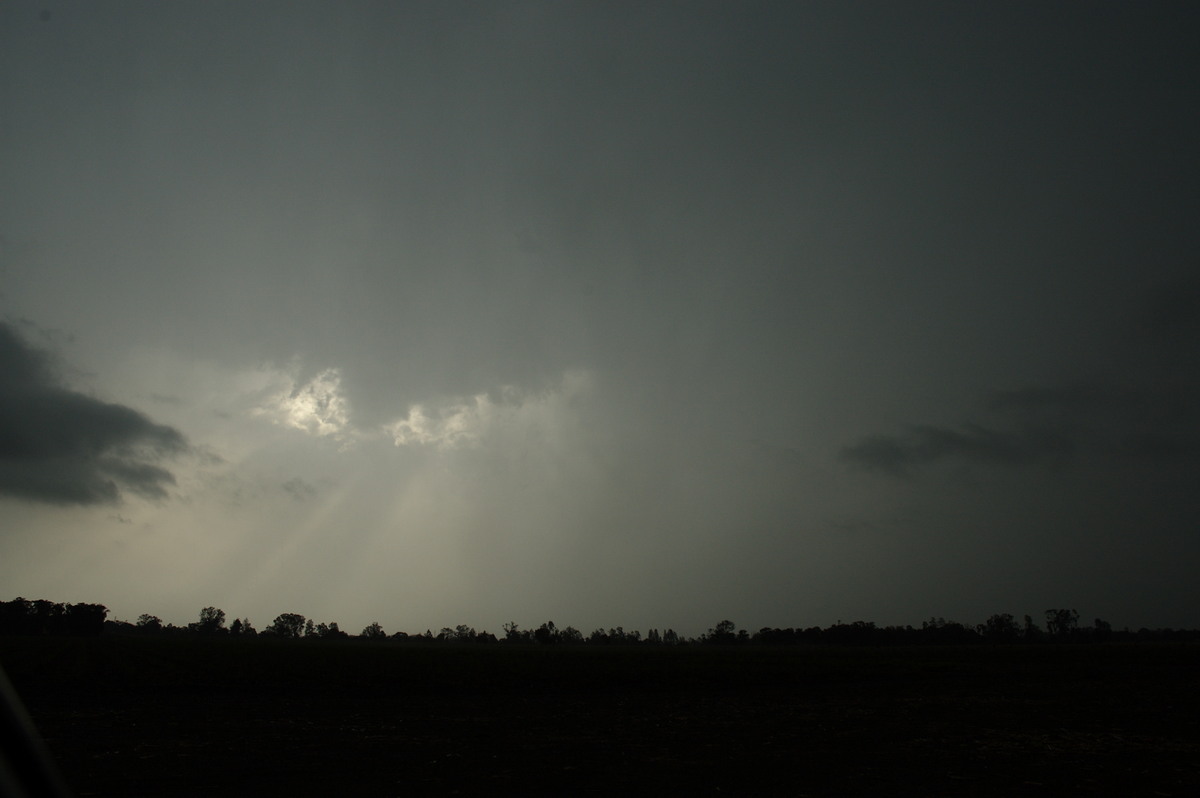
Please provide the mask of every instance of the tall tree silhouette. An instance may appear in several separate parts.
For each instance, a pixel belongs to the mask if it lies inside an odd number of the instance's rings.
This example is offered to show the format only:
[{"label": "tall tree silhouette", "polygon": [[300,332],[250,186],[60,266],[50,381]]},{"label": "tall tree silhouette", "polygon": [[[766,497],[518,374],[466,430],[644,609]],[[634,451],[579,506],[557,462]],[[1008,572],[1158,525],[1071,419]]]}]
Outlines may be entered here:
[{"label": "tall tree silhouette", "polygon": [[276,617],[276,619],[267,627],[267,631],[280,637],[293,638],[299,638],[304,630],[306,620],[304,616],[296,613],[283,613]]}]

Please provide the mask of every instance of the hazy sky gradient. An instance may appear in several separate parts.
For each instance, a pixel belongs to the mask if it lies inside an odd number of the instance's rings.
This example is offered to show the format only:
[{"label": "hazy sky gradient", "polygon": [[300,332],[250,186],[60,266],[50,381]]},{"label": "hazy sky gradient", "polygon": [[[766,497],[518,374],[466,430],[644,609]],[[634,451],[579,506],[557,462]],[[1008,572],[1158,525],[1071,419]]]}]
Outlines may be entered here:
[{"label": "hazy sky gradient", "polygon": [[262,625],[288,611],[358,630],[376,619],[390,632],[467,624],[497,632],[505,621],[701,632],[726,617],[745,627],[827,625],[840,619],[917,624],[932,614],[968,622],[1068,605],[1121,626],[1200,626],[1200,369],[1200,56],[1200,12],[1193,3],[467,3],[12,2],[0,9],[0,596],[106,603],[120,619],[147,612],[184,624],[209,604]]}]

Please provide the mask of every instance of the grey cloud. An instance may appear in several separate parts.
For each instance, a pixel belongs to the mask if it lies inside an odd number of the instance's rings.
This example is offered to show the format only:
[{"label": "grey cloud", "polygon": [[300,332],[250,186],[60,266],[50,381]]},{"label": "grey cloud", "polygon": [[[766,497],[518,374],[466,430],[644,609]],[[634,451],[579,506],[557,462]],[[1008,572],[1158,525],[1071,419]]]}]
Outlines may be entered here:
[{"label": "grey cloud", "polygon": [[1113,453],[1121,458],[1146,462],[1173,462],[1195,458],[1200,452],[1200,436],[1187,432],[1172,433],[1152,432],[1135,432],[1123,435],[1113,448]]},{"label": "grey cloud", "polygon": [[1131,378],[1121,381],[1097,379],[1061,386],[1035,387],[993,392],[986,403],[987,410],[1003,414],[1022,423],[1052,423],[1077,426],[1091,424],[1113,428],[1130,425],[1186,424],[1196,419],[1196,390],[1184,380],[1166,379],[1140,384]]},{"label": "grey cloud", "polygon": [[175,405],[179,405],[183,402],[180,397],[172,395],[167,395],[156,393],[151,393],[149,396],[153,401],[164,404]]},{"label": "grey cloud", "polygon": [[93,398],[60,386],[52,371],[47,355],[30,347],[8,324],[0,322],[0,471],[0,494],[51,504],[92,504],[116,502],[125,491],[153,499],[163,499],[176,480],[170,471],[157,464],[164,457],[185,452],[189,447],[182,434],[171,427],[157,424],[136,410]]},{"label": "grey cloud", "polygon": [[1186,340],[1195,343],[1200,336],[1200,281],[1183,280],[1160,285],[1144,304],[1135,320],[1135,328],[1159,341]]},{"label": "grey cloud", "polygon": [[1020,466],[1069,454],[1074,447],[1070,440],[1053,432],[1035,431],[1016,433],[998,431],[970,423],[960,429],[931,426],[910,426],[904,435],[871,435],[843,450],[843,458],[856,465],[896,476],[905,476],[915,467],[950,459],[975,463]]},{"label": "grey cloud", "polygon": [[1082,455],[1134,462],[1177,462],[1200,453],[1195,396],[1188,386],[1179,384],[1150,386],[1122,385],[1097,379],[1068,385],[1035,387],[993,392],[983,406],[992,418],[988,426],[973,421],[958,428],[912,425],[902,434],[872,434],[843,449],[842,458],[854,465],[896,476],[908,476],[914,468],[949,460],[967,463],[1013,466],[1027,466],[1050,461],[1061,462]]},{"label": "grey cloud", "polygon": [[295,477],[283,483],[281,487],[287,493],[294,499],[298,501],[303,501],[315,497],[317,493],[316,487],[308,483],[299,477]]},{"label": "grey cloud", "polygon": [[987,404],[989,409],[1004,412],[1013,412],[1021,415],[1048,412],[1053,414],[1066,413],[1074,415],[1084,413],[1128,399],[1127,395],[1108,384],[1092,381],[1063,386],[1041,387],[1030,387],[992,392]]},{"label": "grey cloud", "polygon": [[1134,464],[1177,464],[1200,455],[1200,387],[1191,364],[1200,341],[1200,281],[1186,280],[1162,283],[1129,303],[1131,325],[1121,324],[1119,339],[1102,340],[1098,345],[1113,361],[1106,370],[1063,384],[1030,385],[986,393],[974,418],[961,426],[910,426],[903,433],[867,435],[842,450],[842,458],[853,465],[895,476],[907,476],[916,468],[944,461],[1024,467],[1048,461],[1095,459]]}]

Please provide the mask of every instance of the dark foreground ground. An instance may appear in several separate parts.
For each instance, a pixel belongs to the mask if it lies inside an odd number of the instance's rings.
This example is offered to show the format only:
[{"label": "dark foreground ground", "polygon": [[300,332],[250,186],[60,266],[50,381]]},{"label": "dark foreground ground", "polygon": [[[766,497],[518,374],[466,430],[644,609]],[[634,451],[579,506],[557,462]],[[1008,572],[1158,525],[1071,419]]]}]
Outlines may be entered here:
[{"label": "dark foreground ground", "polygon": [[345,795],[646,794],[945,796],[1200,795],[1200,646],[1174,644],[938,648],[526,648],[178,639],[13,639],[0,639],[0,658],[71,787],[81,796]]}]

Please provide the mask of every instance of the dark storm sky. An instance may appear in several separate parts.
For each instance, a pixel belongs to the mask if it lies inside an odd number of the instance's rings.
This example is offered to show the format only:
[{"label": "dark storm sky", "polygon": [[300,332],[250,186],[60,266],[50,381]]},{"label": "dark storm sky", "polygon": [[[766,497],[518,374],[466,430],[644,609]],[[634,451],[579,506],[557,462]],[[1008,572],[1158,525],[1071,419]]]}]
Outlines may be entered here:
[{"label": "dark storm sky", "polygon": [[994,612],[1033,613],[1065,605],[1123,626],[1198,626],[1200,399],[1200,201],[1200,14],[1191,3],[14,3],[0,6],[0,577],[10,596],[107,603],[119,618],[151,612],[182,623],[208,604],[264,624],[280,612],[414,631],[464,623],[496,631],[504,621],[702,631],[724,617],[753,629],[857,619],[914,624],[934,614],[974,623]]}]

